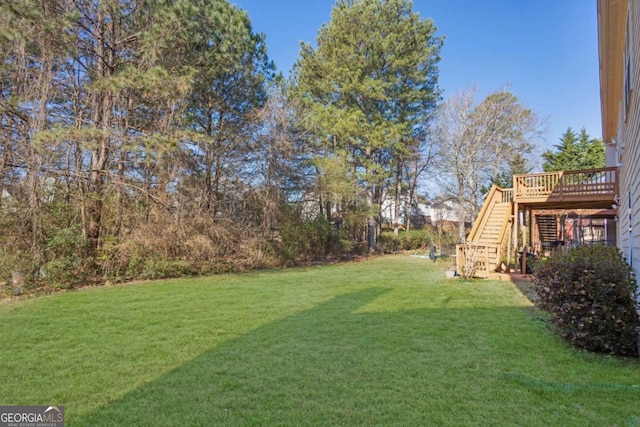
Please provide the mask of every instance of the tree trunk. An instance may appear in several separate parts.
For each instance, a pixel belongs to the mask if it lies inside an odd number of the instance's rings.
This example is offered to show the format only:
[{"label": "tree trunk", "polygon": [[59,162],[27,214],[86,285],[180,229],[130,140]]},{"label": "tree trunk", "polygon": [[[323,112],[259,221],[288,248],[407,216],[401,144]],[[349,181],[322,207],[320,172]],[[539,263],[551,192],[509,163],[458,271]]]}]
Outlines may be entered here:
[{"label": "tree trunk", "polygon": [[466,242],[465,217],[466,210],[464,206],[465,202],[464,191],[464,185],[461,181],[458,188],[458,215],[459,227],[458,225],[459,233],[459,239],[461,243]]},{"label": "tree trunk", "polygon": [[400,210],[400,203],[402,188],[402,161],[398,159],[398,163],[396,173],[396,181],[394,203],[394,235],[398,236],[399,232]]},{"label": "tree trunk", "polygon": [[37,156],[31,147],[30,152],[29,166],[27,179],[28,187],[29,213],[31,237],[31,255],[33,260],[37,259],[41,252],[40,237],[41,232],[40,227],[40,206],[39,183],[39,179],[38,175],[40,166]]},{"label": "tree trunk", "polygon": [[369,215],[367,223],[367,231],[368,251],[371,253],[375,252],[376,248],[376,225],[375,216]]},{"label": "tree trunk", "polygon": [[[99,247],[103,209],[104,187],[104,181],[110,154],[110,142],[109,133],[111,122],[111,112],[112,102],[110,93],[106,88],[95,94],[94,113],[93,121],[95,128],[104,132],[98,138],[98,147],[92,154],[88,182],[88,190],[85,201],[85,233],[87,240],[87,254],[89,258],[95,258]],[[100,11],[95,22],[95,32],[97,65],[96,75],[99,80],[105,78],[113,73],[115,60],[115,45],[110,45],[108,41],[114,30],[114,21],[106,16],[106,12]]]},{"label": "tree trunk", "polygon": [[406,227],[406,231],[410,230],[412,226],[411,220],[415,195],[416,187],[417,189],[418,169],[417,160],[415,160],[411,163],[414,165],[414,172],[411,176],[411,179],[409,184],[408,193],[408,207],[407,211],[408,211]]},{"label": "tree trunk", "polygon": [[374,191],[373,184],[368,184],[366,192],[366,203],[369,211],[367,217],[367,232],[368,252],[375,252],[376,248],[376,216],[373,209],[374,203]]},{"label": "tree trunk", "polygon": [[[372,181],[372,177],[370,175],[371,170],[367,167],[365,171],[365,176],[367,176],[370,181],[366,185],[366,197],[367,219],[367,233],[368,252],[375,252],[376,248],[376,214],[374,210],[375,186]],[[365,157],[368,164],[371,161],[372,155],[372,149],[368,146],[365,152]]]},{"label": "tree trunk", "polygon": [[102,221],[104,190],[104,176],[109,155],[108,137],[104,136],[100,138],[100,146],[98,151],[93,154],[91,161],[91,170],[89,176],[89,190],[86,195],[85,206],[85,233],[87,240],[88,257],[94,257],[97,253],[99,246],[101,225]]},{"label": "tree trunk", "polygon": [[0,160],[0,210],[2,209],[3,201],[5,186],[5,178],[6,180],[5,171],[7,170],[9,151],[9,144],[7,139],[4,139],[2,147],[2,157]]}]

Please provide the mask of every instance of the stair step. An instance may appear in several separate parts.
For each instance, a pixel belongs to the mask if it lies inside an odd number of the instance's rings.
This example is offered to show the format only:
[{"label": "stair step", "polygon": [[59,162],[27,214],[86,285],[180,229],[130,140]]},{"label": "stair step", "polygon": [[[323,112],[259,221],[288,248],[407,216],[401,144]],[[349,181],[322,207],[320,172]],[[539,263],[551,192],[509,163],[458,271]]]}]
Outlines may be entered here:
[{"label": "stair step", "polygon": [[537,218],[538,229],[540,236],[540,240],[543,242],[555,241],[558,237],[557,230],[557,221],[555,216],[539,215]]}]

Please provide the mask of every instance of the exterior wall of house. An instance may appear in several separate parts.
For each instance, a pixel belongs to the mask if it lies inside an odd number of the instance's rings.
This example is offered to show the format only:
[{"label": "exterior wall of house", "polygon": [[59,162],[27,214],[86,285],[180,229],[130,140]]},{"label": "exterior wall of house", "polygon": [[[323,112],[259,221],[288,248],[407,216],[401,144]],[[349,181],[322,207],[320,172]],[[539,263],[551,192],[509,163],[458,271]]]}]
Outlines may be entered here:
[{"label": "exterior wall of house", "polygon": [[605,147],[605,163],[606,167],[613,167],[617,166],[618,159],[617,155],[617,151],[615,145],[613,144],[606,144]]},{"label": "exterior wall of house", "polygon": [[622,61],[628,65],[623,66],[623,81],[628,83],[622,85],[622,91],[619,95],[619,108],[617,136],[614,143],[617,153],[619,168],[619,180],[620,202],[618,212],[619,221],[618,234],[618,245],[636,272],[640,273],[640,120],[640,1],[628,1],[627,24],[625,29],[625,46]]},{"label": "exterior wall of house", "polygon": [[618,166],[619,199],[616,204],[618,209],[617,245],[640,278],[640,267],[640,0],[598,0],[598,16],[601,100],[602,110],[603,140],[607,145],[606,158],[607,166]]}]

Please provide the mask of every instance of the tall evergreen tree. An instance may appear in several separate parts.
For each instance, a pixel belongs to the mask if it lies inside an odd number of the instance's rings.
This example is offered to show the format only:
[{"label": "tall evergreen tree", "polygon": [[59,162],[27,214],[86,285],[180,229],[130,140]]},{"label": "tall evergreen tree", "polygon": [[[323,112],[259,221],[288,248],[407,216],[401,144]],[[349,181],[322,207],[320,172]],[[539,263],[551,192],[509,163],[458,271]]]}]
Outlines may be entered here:
[{"label": "tall evergreen tree", "polygon": [[[203,210],[216,213],[226,192],[232,190],[230,183],[237,180],[242,169],[237,167],[247,155],[256,126],[255,113],[265,103],[267,82],[273,78],[275,65],[268,60],[264,35],[253,33],[247,14],[224,0],[176,0],[172,6],[170,18],[163,21],[173,23],[176,31],[167,33],[166,28],[160,28],[161,32],[166,34],[167,55],[190,69],[192,80],[191,90],[185,101],[187,128],[197,134],[189,151],[198,167],[200,193],[198,199]],[[175,53],[177,45],[180,52]]]},{"label": "tall evergreen tree", "polygon": [[583,154],[582,159],[582,163],[580,167],[585,169],[605,167],[606,161],[606,152],[604,144],[600,138],[593,138],[587,133],[585,128],[582,128],[579,135],[579,145]]},{"label": "tall evergreen tree", "polygon": [[[34,273],[30,279],[39,280],[45,271],[49,280],[58,273],[81,277],[126,271],[138,248],[155,244],[153,256],[176,257],[195,247],[207,247],[200,252],[209,257],[221,252],[209,249],[221,241],[200,233],[192,246],[182,244],[190,234],[209,230],[215,209],[196,211],[192,206],[214,206],[220,201],[223,185],[216,187],[216,181],[240,187],[250,165],[249,150],[256,126],[255,111],[266,102],[266,82],[273,73],[273,65],[267,60],[264,36],[253,33],[247,15],[225,0],[0,0],[0,220],[4,231],[0,235],[0,273],[16,268]],[[181,238],[156,238],[173,229]]]},{"label": "tall evergreen tree", "polygon": [[560,137],[560,143],[555,145],[555,151],[547,150],[542,153],[543,163],[542,167],[545,172],[601,168],[605,166],[605,148],[603,142],[598,138],[591,138],[583,127],[578,135],[572,128],[568,127],[564,134]]},{"label": "tall evergreen tree", "polygon": [[533,169],[526,157],[520,153],[516,153],[512,159],[508,163],[508,169],[500,172],[496,177],[492,179],[492,183],[502,188],[512,188],[513,184],[513,175],[526,174],[530,173]]},{"label": "tall evergreen tree", "polygon": [[428,120],[439,98],[436,67],[443,38],[435,36],[436,27],[431,19],[423,19],[413,11],[410,0],[340,0],[333,9],[331,21],[322,27],[317,38],[317,49],[308,44],[302,44],[301,57],[295,68],[295,78],[298,94],[303,100],[309,116],[309,127],[315,131],[318,151],[325,157],[345,157],[358,176],[358,181],[365,195],[367,211],[367,238],[369,251],[375,250],[378,212],[384,191],[394,173],[403,169],[403,162],[410,152],[408,146],[420,136],[421,125]]}]

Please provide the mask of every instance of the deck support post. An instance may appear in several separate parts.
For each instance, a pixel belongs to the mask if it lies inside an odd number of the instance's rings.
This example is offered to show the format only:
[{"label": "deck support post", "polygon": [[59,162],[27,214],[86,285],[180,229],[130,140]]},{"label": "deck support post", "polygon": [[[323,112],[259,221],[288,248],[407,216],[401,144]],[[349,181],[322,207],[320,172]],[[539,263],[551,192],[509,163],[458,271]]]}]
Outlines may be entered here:
[{"label": "deck support post", "polygon": [[526,275],[526,262],[527,246],[529,239],[528,233],[527,214],[527,207],[522,210],[522,244],[521,267],[521,273]]},{"label": "deck support post", "polygon": [[506,244],[507,251],[506,249],[507,254],[506,273],[510,273],[511,271],[512,253],[512,247],[511,249],[512,244],[513,226],[514,221],[513,210],[510,216],[509,221],[511,225],[511,229],[509,231],[507,238],[507,246]]},{"label": "deck support post", "polygon": [[514,202],[513,220],[512,235],[512,246],[510,250],[513,254],[514,264],[517,264],[518,256],[517,258],[518,253],[518,249],[519,240],[518,242],[519,228],[519,204],[516,202]]}]

